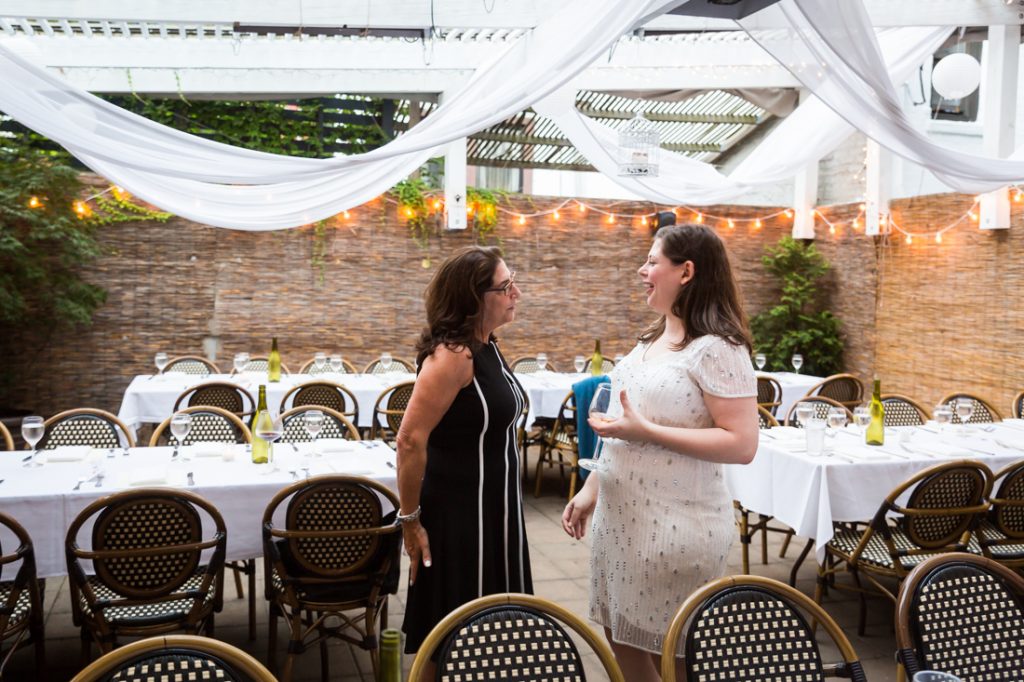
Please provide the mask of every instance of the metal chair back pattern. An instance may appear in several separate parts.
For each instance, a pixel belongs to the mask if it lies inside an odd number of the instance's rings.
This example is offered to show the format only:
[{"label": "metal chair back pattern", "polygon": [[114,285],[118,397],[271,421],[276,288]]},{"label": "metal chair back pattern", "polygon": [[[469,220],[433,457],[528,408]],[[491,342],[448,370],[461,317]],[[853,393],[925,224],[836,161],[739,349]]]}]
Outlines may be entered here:
[{"label": "metal chair back pattern", "polygon": [[371,439],[381,438],[391,442],[396,436],[412,395],[415,382],[409,381],[391,386],[382,392],[375,403],[372,424],[370,434]]},{"label": "metal chair back pattern", "polygon": [[758,405],[758,411],[759,429],[766,429],[775,427],[780,425],[775,418],[764,406]]},{"label": "metal chair back pattern", "polygon": [[759,405],[769,411],[772,416],[776,416],[778,409],[781,405],[782,393],[781,385],[777,380],[772,377],[759,375],[757,378],[757,400]]},{"label": "metal chair back pattern", "polygon": [[1,438],[5,450],[10,451],[14,451],[14,442],[11,434],[7,427],[0,421],[0,440]]},{"label": "metal chair back pattern", "polygon": [[918,403],[909,397],[897,394],[889,394],[881,396],[884,411],[884,426],[888,427],[897,426],[915,426],[924,425],[930,417],[927,410]]},{"label": "metal chair back pattern", "polygon": [[255,410],[255,402],[251,394],[245,389],[235,384],[227,382],[210,382],[194,386],[186,390],[176,399],[173,409],[176,413],[184,402],[186,407],[203,406],[212,406],[220,408],[241,417],[249,415]]},{"label": "metal chair back pattern", "polygon": [[326,407],[342,414],[353,424],[358,424],[359,411],[357,398],[353,392],[342,384],[326,381],[316,381],[298,385],[289,390],[282,399],[280,407],[280,413],[292,408],[303,406],[317,406]]},{"label": "metal chair back pattern", "polygon": [[[513,372],[522,374],[533,373],[541,371],[540,367],[535,356],[523,356],[512,361],[510,367]],[[558,371],[549,359],[545,366],[545,370],[554,372]]]},{"label": "metal chair back pattern", "polygon": [[[266,594],[271,601],[269,656],[273,670],[276,656],[276,618],[283,615],[290,627],[290,639],[283,680],[289,680],[295,656],[314,644],[321,643],[323,675],[327,677],[325,641],[327,637],[337,638],[370,651],[375,674],[378,666],[377,650],[379,630],[387,626],[387,598],[398,590],[401,528],[393,519],[400,503],[392,491],[376,481],[355,476],[319,476],[295,483],[279,492],[268,505],[263,517],[263,534]],[[278,527],[273,520],[286,500],[284,528]],[[308,610],[316,611],[316,622],[303,622],[302,613]],[[342,614],[355,609],[363,611],[358,619]]]},{"label": "metal chair back pattern", "polygon": [[976,540],[982,554],[1009,567],[1019,569],[1024,567],[1024,460],[1009,465],[993,475],[993,486],[998,483],[998,487],[989,500],[990,507],[976,534]]},{"label": "metal chair back pattern", "polygon": [[808,396],[819,396],[829,398],[838,402],[850,410],[862,403],[864,394],[864,386],[858,378],[850,374],[836,374],[828,377],[808,391]]},{"label": "metal chair back pattern", "polygon": [[[73,621],[83,629],[83,656],[87,656],[90,636],[105,654],[115,645],[118,634],[135,635],[184,630],[189,633],[212,632],[214,612],[221,610],[226,528],[218,510],[203,498],[183,490],[141,489],[116,493],[91,503],[74,519],[67,533],[66,544]],[[80,534],[92,524],[90,548],[80,547]],[[204,552],[208,553],[207,563],[201,564]]]},{"label": "metal chair back pattern", "polygon": [[394,356],[390,365],[386,372],[379,358],[372,361],[364,368],[363,373],[368,374],[402,373],[415,374],[415,368],[414,364],[406,360]]},{"label": "metal chair back pattern", "polygon": [[961,398],[966,398],[971,400],[973,404],[973,411],[967,422],[971,424],[978,423],[990,423],[1002,421],[1002,417],[996,408],[992,404],[977,396],[963,392],[956,392],[944,396],[939,402],[948,406],[953,409],[952,424],[963,424],[961,418],[956,414],[955,401]]},{"label": "metal chair back pattern", "polygon": [[[615,362],[611,359],[602,357],[602,361],[601,374],[609,374],[615,367]],[[583,373],[587,373],[591,372],[592,363],[591,358],[587,357],[584,367]]]},{"label": "metal chair back pattern", "polygon": [[148,638],[125,645],[101,657],[75,676],[71,682],[164,682],[168,680],[186,680],[198,682],[276,682],[276,678],[257,660],[245,652],[229,644],[209,638],[190,635],[169,635]]},{"label": "metal chair back pattern", "polygon": [[337,373],[346,374],[355,374],[359,372],[349,361],[342,358],[342,368],[338,373],[331,369],[329,362],[325,363],[323,369],[317,369],[315,365],[315,358],[312,358],[302,365],[299,371],[300,374],[316,375],[323,374],[333,374]]},{"label": "metal chair back pattern", "polygon": [[16,650],[29,646],[34,646],[36,671],[40,680],[45,678],[45,643],[43,601],[36,569],[34,546],[28,532],[13,518],[0,511],[0,542],[13,541],[14,549],[7,554],[0,543],[0,572],[7,573],[9,580],[0,581],[0,650],[7,646],[0,656],[0,674]]},{"label": "metal chair back pattern", "polygon": [[[191,428],[182,445],[190,445],[198,443],[225,443],[234,444],[251,443],[252,435],[248,427],[235,414],[214,406],[194,406],[177,411],[190,414],[192,418]],[[171,438],[169,429],[171,417],[168,417],[155,428],[149,444],[151,446],[167,445]]]},{"label": "metal chair back pattern", "polygon": [[607,644],[596,636],[589,626],[573,613],[548,600],[530,595],[508,593],[486,596],[468,603],[450,613],[427,636],[413,662],[409,680],[421,679],[424,669],[432,657],[437,656],[437,681],[442,682],[482,682],[496,679],[527,680],[534,682],[583,682],[586,678],[582,657],[568,630],[572,630],[595,654],[611,682],[624,682],[624,677]]},{"label": "metal chair back pattern", "polygon": [[201,376],[207,376],[211,374],[220,374],[221,372],[217,365],[200,356],[179,356],[171,359],[161,373],[165,374],[173,372]]},{"label": "metal chair back pattern", "polygon": [[1011,405],[1011,417],[1017,419],[1024,419],[1024,391],[1020,391],[1014,398]]},{"label": "metal chair back pattern", "polygon": [[[756,576],[728,576],[711,582],[691,595],[680,608],[669,627],[662,650],[662,681],[676,682],[676,656],[685,655],[684,680],[691,682],[709,682],[713,680],[756,680],[760,682],[790,682],[838,677],[867,682],[863,668],[855,651],[840,627],[821,607],[799,591],[778,581]],[[824,627],[843,660],[834,664],[825,664],[809,620]]]},{"label": "metal chair back pattern", "polygon": [[797,414],[797,408],[802,404],[811,404],[814,408],[814,417],[821,420],[826,420],[830,408],[834,407],[838,407],[846,410],[848,420],[852,422],[853,416],[849,409],[836,400],[821,396],[806,396],[795,403],[790,409],[785,420],[786,425],[801,428],[804,426],[799,420]]},{"label": "metal chair back pattern", "polygon": [[88,446],[96,448],[120,448],[123,444],[133,448],[135,444],[128,427],[114,415],[103,410],[88,408],[80,408],[65,411],[51,417],[44,422],[44,437],[37,447],[47,450],[63,446]]},{"label": "metal chair back pattern", "polygon": [[356,427],[342,414],[332,409],[320,406],[299,406],[282,413],[283,434],[280,442],[289,443],[309,442],[313,440],[305,429],[305,414],[312,410],[318,410],[322,412],[325,418],[317,439],[339,439],[360,440],[360,436]]},{"label": "metal chair back pattern", "polygon": [[964,680],[1000,680],[1019,679],[1024,658],[1024,578],[1005,566],[985,558],[963,553],[951,553],[928,559],[913,570],[900,588],[896,612],[897,659],[905,671],[907,680],[921,670],[945,671]]}]

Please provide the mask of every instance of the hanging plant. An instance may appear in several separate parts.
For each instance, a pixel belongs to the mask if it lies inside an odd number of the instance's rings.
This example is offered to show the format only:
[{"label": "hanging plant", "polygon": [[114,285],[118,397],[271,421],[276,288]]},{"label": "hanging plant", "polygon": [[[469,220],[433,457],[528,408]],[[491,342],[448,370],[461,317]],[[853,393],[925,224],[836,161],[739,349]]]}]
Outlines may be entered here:
[{"label": "hanging plant", "polygon": [[486,245],[494,234],[498,223],[497,210],[497,197],[495,192],[490,190],[471,187],[467,189],[467,207],[471,212],[468,217],[472,218],[472,225],[478,243]]},{"label": "hanging plant", "polygon": [[428,250],[430,236],[435,230],[435,226],[431,224],[430,216],[428,210],[426,192],[430,189],[423,180],[417,177],[404,180],[395,185],[391,192],[399,203],[398,209],[402,218],[406,220],[411,235],[415,243],[424,251]]}]

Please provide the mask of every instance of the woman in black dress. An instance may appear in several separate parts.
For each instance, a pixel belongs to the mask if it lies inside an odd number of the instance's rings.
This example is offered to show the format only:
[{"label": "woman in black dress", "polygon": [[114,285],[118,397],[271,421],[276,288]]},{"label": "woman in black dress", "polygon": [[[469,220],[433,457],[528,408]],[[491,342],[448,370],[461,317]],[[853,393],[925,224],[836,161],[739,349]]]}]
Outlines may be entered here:
[{"label": "woman in black dress", "polygon": [[505,592],[533,592],[522,508],[516,426],[524,404],[524,393],[498,349],[493,331],[513,320],[521,293],[496,247],[467,247],[445,261],[426,291],[427,325],[417,343],[419,374],[398,435],[398,481],[404,541],[410,560],[410,579],[404,625],[407,653],[415,652],[432,628],[452,610],[482,595]]}]

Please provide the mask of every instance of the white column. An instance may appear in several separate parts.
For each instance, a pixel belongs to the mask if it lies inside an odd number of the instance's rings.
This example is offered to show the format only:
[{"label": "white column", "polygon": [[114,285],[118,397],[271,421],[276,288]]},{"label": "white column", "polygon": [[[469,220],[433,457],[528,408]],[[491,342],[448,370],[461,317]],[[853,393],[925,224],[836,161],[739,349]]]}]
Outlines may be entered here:
[{"label": "white column", "polygon": [[[983,129],[983,154],[1004,159],[1014,151],[1016,106],[1018,73],[1018,56],[1021,33],[1020,25],[989,26],[988,41],[984,58],[981,97],[981,106]],[[1010,227],[1010,201],[1008,188],[1004,187],[982,196],[979,227],[983,229],[1006,229]]]},{"label": "white column", "polygon": [[467,148],[466,138],[460,138],[449,143],[446,148],[444,175],[446,226],[447,230],[465,230],[467,226],[466,180],[467,166],[466,158]]},{"label": "white column", "polygon": [[[818,186],[818,167],[819,159],[814,159],[806,164],[795,176],[793,209],[795,214],[792,232],[792,237],[796,239],[815,239],[815,207],[817,202]],[[800,89],[800,102],[804,101],[812,95],[807,89]]]},{"label": "white column", "polygon": [[873,140],[868,138],[866,145],[866,177],[865,200],[865,235],[874,236],[883,233],[887,228],[890,205],[892,182],[892,169],[893,161],[891,152]]}]

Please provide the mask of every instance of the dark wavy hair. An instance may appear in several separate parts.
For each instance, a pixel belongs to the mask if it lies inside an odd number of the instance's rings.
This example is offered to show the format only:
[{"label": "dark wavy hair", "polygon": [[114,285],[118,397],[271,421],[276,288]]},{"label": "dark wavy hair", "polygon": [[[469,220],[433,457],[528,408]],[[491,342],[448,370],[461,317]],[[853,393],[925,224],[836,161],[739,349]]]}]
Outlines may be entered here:
[{"label": "dark wavy hair", "polygon": [[483,307],[484,290],[492,286],[494,275],[502,258],[501,251],[496,247],[468,246],[445,259],[425,291],[427,323],[416,344],[418,366],[442,344],[452,350],[465,348],[475,353],[483,346],[476,334],[480,323]]},{"label": "dark wavy hair", "polygon": [[[694,266],[694,276],[682,288],[672,305],[672,314],[684,321],[685,337],[673,350],[680,350],[699,337],[710,334],[725,338],[732,344],[746,346],[749,352],[752,345],[747,319],[742,307],[738,287],[734,278],[724,243],[713,230],[702,225],[684,224],[660,228],[653,238],[661,240],[662,255],[678,265],[691,260]],[[666,322],[664,315],[638,337],[640,342],[649,343],[659,338],[665,331]]]}]

